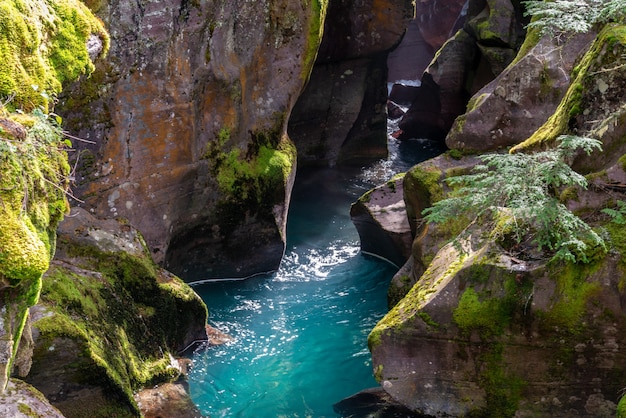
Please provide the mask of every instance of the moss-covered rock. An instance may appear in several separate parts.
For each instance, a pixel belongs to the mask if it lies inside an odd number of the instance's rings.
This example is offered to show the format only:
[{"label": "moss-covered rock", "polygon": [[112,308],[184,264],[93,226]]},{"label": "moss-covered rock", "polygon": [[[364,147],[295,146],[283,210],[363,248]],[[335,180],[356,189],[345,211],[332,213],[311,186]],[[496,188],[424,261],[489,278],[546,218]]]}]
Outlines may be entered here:
[{"label": "moss-covered rock", "polygon": [[10,107],[29,111],[38,106],[47,109],[53,97],[61,92],[62,85],[94,70],[92,59],[107,52],[109,40],[108,35],[102,24],[80,0],[45,1],[23,0],[11,0],[0,3],[0,60],[3,64],[0,68],[0,97],[4,101],[8,99]]},{"label": "moss-covered rock", "polygon": [[506,254],[496,245],[479,241],[490,234],[475,226],[471,232],[474,241],[464,243],[465,252],[460,254],[451,243],[441,250],[415,285],[374,328],[368,338],[377,379],[393,397],[416,412],[438,416],[527,416],[567,416],[574,410],[596,416],[604,416],[607,411],[614,413],[626,369],[626,357],[618,351],[626,324],[621,303],[619,259],[608,257],[585,266],[557,264],[517,259]]},{"label": "moss-covered rock", "polygon": [[563,43],[549,36],[539,37],[532,32],[527,38],[517,59],[492,81],[476,93],[469,102],[465,113],[457,118],[446,138],[447,147],[461,150],[467,153],[484,152],[512,146],[524,141],[539,127],[544,123],[555,110],[568,89],[570,78],[569,74],[574,66],[578,57],[586,51],[593,39],[593,34],[579,34],[570,37]]},{"label": "moss-covered rock", "polygon": [[130,226],[113,221],[99,221],[81,210],[76,209],[61,227],[57,259],[45,276],[41,297],[33,325],[37,333],[32,369],[26,380],[42,391],[67,417],[91,416],[108,417],[114,412],[120,416],[138,416],[139,410],[132,393],[142,387],[172,380],[181,374],[173,357],[197,340],[206,340],[205,328],[207,313],[205,305],[193,290],[176,277],[155,266],[140,235]]},{"label": "moss-covered rock", "polygon": [[[93,59],[107,52],[108,36],[101,23],[80,1],[72,0],[55,1],[10,0],[0,3],[0,103],[0,200],[0,292],[1,322],[0,337],[1,365],[0,390],[5,388],[28,315],[28,310],[39,298],[42,274],[47,270],[55,249],[56,227],[68,208],[66,197],[70,170],[64,148],[70,143],[62,135],[59,117],[46,114],[64,84],[94,70]],[[17,109],[21,113],[8,113]],[[26,116],[23,111],[33,112]]]},{"label": "moss-covered rock", "polygon": [[[99,62],[92,76],[75,83],[61,95],[57,111],[63,115],[72,134],[95,142],[78,144],[75,194],[99,217],[122,217],[141,230],[156,262],[189,282],[219,277],[243,277],[277,269],[284,251],[285,222],[291,183],[295,176],[295,153],[286,138],[287,118],[309,75],[321,38],[328,0],[319,0],[300,3],[283,0],[252,2],[171,0],[165,3],[91,2],[111,32],[110,60]],[[219,162],[206,155],[216,150]]]},{"label": "moss-covered rock", "polygon": [[8,384],[6,391],[0,395],[0,411],[5,417],[18,418],[64,418],[60,411],[51,405],[41,392],[21,380],[15,379],[11,379]]},{"label": "moss-covered rock", "polygon": [[11,115],[0,108],[0,183],[0,282],[0,347],[1,357],[0,389],[4,389],[11,371],[24,326],[27,320],[29,307],[35,304],[39,296],[42,275],[47,269],[54,252],[56,235],[55,229],[68,207],[65,195],[68,183],[69,168],[60,129],[40,110],[31,115]]},{"label": "moss-covered rock", "polygon": [[619,90],[626,84],[626,72],[623,68],[624,54],[626,47],[626,26],[612,23],[605,26],[598,35],[593,43],[572,72],[572,79],[569,87],[564,97],[550,118],[527,139],[511,149],[511,153],[528,150],[552,143],[560,135],[564,134],[589,135],[593,132],[595,137],[607,130],[606,123],[603,129],[603,122],[621,112],[622,101],[617,98],[615,90],[607,92],[608,88]]},{"label": "moss-covered rock", "polygon": [[[173,234],[176,238],[170,242],[165,259],[165,267],[189,282],[228,277],[244,278],[254,273],[275,271],[284,253],[287,207],[296,172],[296,150],[287,136],[281,134],[280,126],[275,126],[272,130],[253,132],[254,141],[244,150],[232,145],[229,139],[229,130],[224,128],[220,130],[215,143],[210,143],[204,157],[208,164],[209,177],[215,179],[221,196],[214,204],[214,208],[172,227]],[[252,248],[263,248],[258,254]]]}]

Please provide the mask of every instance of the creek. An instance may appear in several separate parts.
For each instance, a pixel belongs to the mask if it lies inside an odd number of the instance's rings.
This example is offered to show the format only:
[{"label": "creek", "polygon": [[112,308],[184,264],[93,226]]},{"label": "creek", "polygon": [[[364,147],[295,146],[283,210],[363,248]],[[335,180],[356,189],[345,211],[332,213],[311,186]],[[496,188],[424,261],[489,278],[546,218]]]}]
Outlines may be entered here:
[{"label": "creek", "polygon": [[234,338],[228,343],[195,352],[189,378],[191,396],[202,412],[213,417],[336,417],[333,404],[363,389],[378,386],[372,374],[371,358],[367,345],[367,335],[387,310],[386,292],[389,282],[397,268],[387,262],[361,253],[358,234],[349,217],[350,204],[368,189],[417,163],[441,152],[438,147],[427,141],[410,140],[402,143],[390,142],[390,158],[362,170],[336,169],[299,170],[292,195],[287,230],[287,250],[278,272],[241,281],[215,281],[194,287],[209,307],[209,324]]}]

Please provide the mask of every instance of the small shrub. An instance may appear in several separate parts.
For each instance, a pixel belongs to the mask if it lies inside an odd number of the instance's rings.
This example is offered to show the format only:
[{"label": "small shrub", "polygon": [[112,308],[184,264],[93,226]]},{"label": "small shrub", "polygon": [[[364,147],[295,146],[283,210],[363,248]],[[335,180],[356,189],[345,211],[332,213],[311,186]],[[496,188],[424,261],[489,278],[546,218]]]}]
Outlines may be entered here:
[{"label": "small shrub", "polygon": [[550,34],[556,32],[588,32],[597,23],[604,23],[614,21],[623,21],[626,17],[626,0],[556,0],[552,1],[536,0],[529,0],[523,2],[526,7],[526,15],[532,16],[532,20],[528,27],[538,29],[541,34]]},{"label": "small shrub", "polygon": [[[476,166],[473,173],[445,179],[452,189],[447,198],[439,201],[423,211],[426,221],[440,223],[466,215],[491,225],[493,231],[506,231],[507,238],[518,244],[528,239],[542,250],[551,251],[554,258],[573,262],[588,261],[586,251],[591,247],[605,247],[604,241],[583,221],[571,212],[556,197],[559,187],[587,187],[586,178],[571,169],[567,163],[580,149],[588,154],[595,150],[601,150],[600,142],[594,139],[567,135],[558,137],[558,145],[555,149],[529,154],[490,154],[479,157],[483,163]],[[455,241],[467,234],[467,227]]]}]

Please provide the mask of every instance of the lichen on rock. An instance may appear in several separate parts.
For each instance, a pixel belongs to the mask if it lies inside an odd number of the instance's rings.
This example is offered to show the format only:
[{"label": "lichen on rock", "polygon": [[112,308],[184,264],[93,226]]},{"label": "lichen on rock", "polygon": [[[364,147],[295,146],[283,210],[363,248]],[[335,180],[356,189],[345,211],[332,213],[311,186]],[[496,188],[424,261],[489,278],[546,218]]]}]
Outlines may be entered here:
[{"label": "lichen on rock", "polygon": [[[568,89],[560,103],[549,119],[526,140],[512,148],[510,152],[516,152],[533,149],[553,142],[559,135],[569,133],[584,135],[599,126],[601,122],[612,114],[619,111],[620,101],[602,99],[606,92],[598,83],[600,81],[608,86],[607,82],[609,77],[616,80],[610,84],[616,88],[624,83],[623,78],[622,62],[626,45],[626,26],[612,23],[606,25],[597,36],[591,46],[572,71],[572,79]],[[595,124],[584,123],[586,121],[595,121]],[[602,103],[602,107],[597,106]]]}]

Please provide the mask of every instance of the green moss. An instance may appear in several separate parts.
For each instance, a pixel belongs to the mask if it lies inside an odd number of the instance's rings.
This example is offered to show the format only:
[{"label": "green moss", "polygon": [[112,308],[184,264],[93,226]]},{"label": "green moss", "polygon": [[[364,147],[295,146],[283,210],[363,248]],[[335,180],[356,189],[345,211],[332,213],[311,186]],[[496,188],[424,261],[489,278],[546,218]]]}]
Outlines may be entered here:
[{"label": "green moss", "polygon": [[3,64],[0,68],[0,97],[5,98],[13,97],[10,105],[14,108],[30,110],[39,106],[47,109],[51,98],[60,92],[64,82],[74,80],[81,75],[93,72],[93,64],[89,58],[86,46],[87,40],[93,33],[103,40],[105,54],[109,44],[109,38],[101,22],[78,0],[65,0],[48,3],[25,1],[6,1],[0,4],[0,60]]},{"label": "green moss", "polygon": [[600,284],[596,282],[590,282],[586,280],[598,267],[599,263],[582,265],[554,263],[551,267],[550,276],[555,278],[557,282],[557,295],[550,309],[545,312],[536,312],[542,320],[542,325],[549,330],[557,329],[566,334],[575,335],[584,331],[584,324],[583,317],[587,311],[587,305],[589,301],[600,289]]},{"label": "green moss", "polygon": [[415,184],[419,185],[430,205],[444,198],[443,189],[440,182],[442,173],[438,170],[428,167],[424,167],[416,166],[408,172],[406,176]]},{"label": "green moss", "polygon": [[516,56],[509,66],[513,66],[517,64],[520,60],[527,56],[530,51],[538,44],[541,38],[541,31],[534,27],[527,31],[524,41],[521,46]]},{"label": "green moss", "polygon": [[[420,314],[425,303],[438,288],[440,284],[448,278],[456,274],[463,266],[466,255],[456,254],[455,258],[447,263],[442,260],[448,255],[441,255],[441,251],[433,262],[415,285],[410,290],[403,299],[398,302],[376,325],[370,333],[368,337],[368,345],[371,352],[381,341],[382,334],[397,331],[402,329],[404,324],[412,320],[416,317],[423,320]],[[442,265],[446,268],[444,272],[442,269]]]},{"label": "green moss", "polygon": [[406,203],[407,216],[411,224],[412,233],[417,234],[417,221],[423,218],[422,212],[444,197],[444,191],[441,180],[442,176],[442,172],[433,166],[424,163],[414,167],[405,174],[403,185],[404,195],[404,199]]},{"label": "green moss", "polygon": [[419,318],[420,318],[429,326],[434,328],[438,328],[439,324],[431,318],[429,314],[425,312],[422,311],[417,314]]},{"label": "green moss", "polygon": [[67,177],[70,171],[64,147],[64,142],[59,129],[52,125],[44,114],[37,112],[24,140],[17,142],[0,133],[0,198],[4,204],[0,206],[0,275],[14,285],[24,279],[39,278],[46,270],[53,254],[56,235],[56,227],[68,207],[65,193],[68,183]]},{"label": "green moss", "polygon": [[[622,225],[618,224],[614,222],[609,222],[604,225],[605,229],[609,235],[609,244],[612,251],[617,251],[620,257],[620,263],[622,267],[626,267],[626,228]],[[626,275],[622,275],[620,282],[620,290],[623,291],[626,287]]]},{"label": "green moss", "polygon": [[55,314],[43,318],[35,324],[44,340],[51,341],[58,336],[65,336],[76,342],[82,351],[77,368],[81,370],[82,380],[91,384],[104,387],[108,394],[118,397],[137,415],[138,409],[133,398],[133,391],[144,386],[170,380],[178,375],[178,371],[170,366],[169,352],[175,352],[176,348],[186,337],[190,324],[203,323],[207,316],[206,308],[193,291],[179,279],[173,276],[161,276],[147,254],[141,257],[123,253],[104,253],[93,247],[69,246],[67,250],[70,256],[100,273],[65,268],[55,264],[46,275],[41,300]]},{"label": "green moss", "polygon": [[446,152],[446,155],[455,160],[460,160],[463,156],[463,152],[460,150],[455,149],[451,149]]},{"label": "green moss", "polygon": [[329,0],[311,0],[310,5],[312,11],[311,20],[309,24],[308,34],[306,44],[306,49],[301,78],[306,81],[308,81],[315,61],[317,57],[317,52],[323,36],[324,26]]},{"label": "green moss", "polygon": [[578,195],[579,191],[579,188],[571,186],[567,187],[562,190],[559,196],[559,200],[561,203],[565,203],[569,201],[578,201],[579,197]]},{"label": "green moss", "polygon": [[506,418],[514,416],[518,408],[526,382],[514,374],[508,371],[502,356],[503,348],[502,344],[496,343],[491,346],[479,359],[479,364],[480,370],[478,380],[479,385],[485,392],[485,399],[486,405],[483,409],[469,413],[470,417],[499,417]]},{"label": "green moss", "polygon": [[374,372],[374,376],[377,381],[380,382],[383,380],[383,366],[384,365],[380,364],[375,368]]},{"label": "green moss", "polygon": [[[7,131],[0,132],[0,217],[0,280],[3,289],[2,296],[6,315],[3,319],[15,347],[18,348],[26,321],[29,307],[36,303],[40,295],[42,274],[47,270],[55,248],[56,228],[67,208],[65,193],[69,168],[60,131],[40,110],[31,116],[22,115],[13,118],[24,123],[19,130],[15,128],[20,125],[10,121],[13,116],[0,108],[0,118],[4,124],[12,124],[19,139]],[[3,366],[6,372],[10,371],[15,360],[13,355]]]},{"label": "green moss", "polygon": [[34,412],[27,404],[20,402],[18,402],[18,411],[28,417],[37,417],[40,415]]},{"label": "green moss", "polygon": [[491,336],[500,334],[509,323],[509,319],[503,310],[503,306],[497,298],[491,298],[481,301],[473,288],[469,288],[463,294],[460,299],[458,306],[453,313],[453,320],[462,331],[478,330],[482,336]]},{"label": "green moss", "polygon": [[572,81],[564,97],[555,111],[546,122],[527,139],[521,143],[511,148],[510,152],[517,152],[551,143],[560,135],[568,132],[571,120],[582,112],[582,102],[586,89],[586,82],[593,77],[589,74],[591,69],[598,64],[598,59],[606,46],[616,42],[626,43],[625,31],[623,26],[610,24],[605,26],[596,38],[594,42],[573,71]]},{"label": "green moss", "polygon": [[216,135],[215,140],[208,144],[204,157],[209,163],[209,167],[212,177],[215,178],[222,197],[216,206],[217,222],[225,227],[234,229],[250,216],[266,217],[268,222],[273,222],[272,208],[277,204],[284,202],[286,187],[296,161],[296,148],[282,131],[285,115],[278,111],[274,116],[273,126],[269,129],[250,132],[251,137],[246,151],[228,144],[233,133],[230,129],[221,129]]},{"label": "green moss", "polygon": [[624,154],[618,159],[618,163],[622,170],[625,171],[626,171],[626,154]]},{"label": "green moss", "polygon": [[619,401],[618,406],[617,404],[616,418],[626,418],[626,397],[622,396]]},{"label": "green moss", "polygon": [[259,148],[258,154],[250,159],[243,158],[239,149],[235,149],[226,154],[217,171],[217,181],[220,189],[224,192],[238,196],[244,200],[254,196],[260,201],[265,194],[263,190],[283,187],[292,169],[294,157],[290,146],[284,146],[278,149],[271,149],[264,145]]}]

